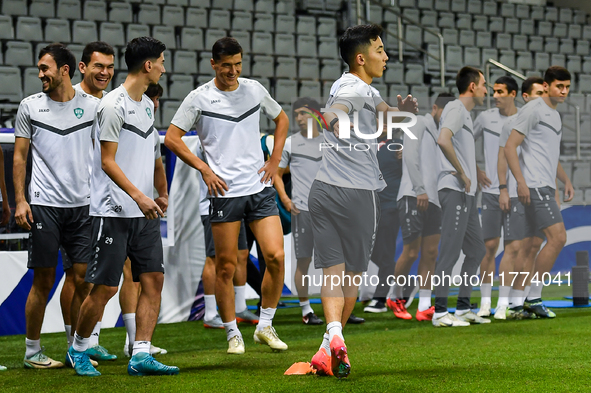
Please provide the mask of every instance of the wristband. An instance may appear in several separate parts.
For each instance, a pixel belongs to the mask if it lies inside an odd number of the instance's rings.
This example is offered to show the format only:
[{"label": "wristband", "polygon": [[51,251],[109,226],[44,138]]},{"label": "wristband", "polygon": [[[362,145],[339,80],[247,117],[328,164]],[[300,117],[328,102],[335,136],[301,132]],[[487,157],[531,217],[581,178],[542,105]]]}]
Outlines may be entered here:
[{"label": "wristband", "polygon": [[329,123],[331,131],[334,131],[334,126],[338,121],[339,119],[337,118],[339,117],[335,118]]},{"label": "wristband", "polygon": [[507,189],[507,185],[505,184],[499,185],[499,190],[506,189]]}]

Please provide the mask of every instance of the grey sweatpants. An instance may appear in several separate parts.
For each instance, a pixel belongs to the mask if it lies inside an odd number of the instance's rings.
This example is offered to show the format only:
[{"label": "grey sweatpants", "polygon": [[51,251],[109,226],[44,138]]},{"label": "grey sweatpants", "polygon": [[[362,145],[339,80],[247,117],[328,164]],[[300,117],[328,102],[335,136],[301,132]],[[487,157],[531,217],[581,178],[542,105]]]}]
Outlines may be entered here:
[{"label": "grey sweatpants", "polygon": [[457,309],[462,310],[470,310],[470,298],[472,290],[470,283],[470,278],[476,275],[479,266],[486,253],[485,246],[482,235],[482,230],[479,219],[475,196],[470,196],[462,192],[449,189],[442,189],[438,193],[442,209],[442,225],[440,249],[438,258],[435,267],[435,275],[441,279],[440,285],[434,287],[435,297],[435,312],[447,312],[447,308],[450,283],[449,279],[443,279],[446,275],[451,276],[452,270],[460,255],[460,251],[464,251],[465,257],[461,270],[462,282],[458,296]]}]

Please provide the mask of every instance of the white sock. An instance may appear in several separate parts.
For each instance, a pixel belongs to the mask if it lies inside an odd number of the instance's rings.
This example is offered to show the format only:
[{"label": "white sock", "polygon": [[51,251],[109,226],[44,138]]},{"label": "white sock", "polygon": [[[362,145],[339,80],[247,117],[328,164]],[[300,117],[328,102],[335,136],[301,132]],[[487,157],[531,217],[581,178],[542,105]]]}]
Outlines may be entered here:
[{"label": "white sock", "polygon": [[256,330],[260,331],[269,326],[272,326],[272,321],[274,317],[276,310],[276,308],[261,308],[259,322],[257,325]]},{"label": "white sock", "polygon": [[75,333],[74,336],[74,341],[72,346],[75,351],[81,352],[85,352],[88,348],[89,338],[84,338]]},{"label": "white sock", "polygon": [[344,337],[342,331],[342,326],[341,322],[335,322],[332,322],[327,325],[327,331],[329,335],[329,341],[331,342],[334,337],[335,336],[339,336],[344,342]]},{"label": "white sock", "polygon": [[128,347],[130,343],[129,335],[127,333],[126,336],[125,346]]},{"label": "white sock", "polygon": [[464,310],[458,310],[456,309],[455,315],[460,316],[461,316],[471,311],[470,309]]},{"label": "white sock", "polygon": [[204,319],[205,320],[210,321],[214,319],[217,314],[216,301],[215,295],[204,295],[205,310]]},{"label": "white sock", "polygon": [[150,349],[151,343],[150,341],[134,341],[132,357],[139,353],[150,353]]},{"label": "white sock", "polygon": [[393,292],[395,297],[395,299],[402,299],[404,295],[403,294],[404,287],[402,286],[400,286],[395,283],[393,286],[394,288]]},{"label": "white sock", "polygon": [[40,340],[41,339],[35,340],[31,340],[27,338],[26,339],[25,341],[26,345],[26,353],[24,357],[29,358],[34,355],[40,351],[41,351]]},{"label": "white sock", "polygon": [[532,283],[531,286],[529,293],[527,296],[527,299],[530,300],[541,298],[542,291],[543,287],[543,283],[541,282],[537,282],[539,283]]},{"label": "white sock", "polygon": [[302,316],[305,316],[310,313],[314,313],[314,310],[311,308],[309,299],[308,301],[301,301],[299,302],[302,312]]},{"label": "white sock", "polygon": [[513,290],[511,296],[510,301],[511,307],[514,307],[523,306],[524,300],[524,290]]},{"label": "white sock", "polygon": [[525,285],[524,292],[524,296],[523,294],[524,299],[522,300],[525,300],[528,296],[531,289],[531,285],[527,285],[526,287]]},{"label": "white sock", "polygon": [[442,317],[446,315],[447,314],[449,313],[447,312],[435,312],[433,316],[433,319],[437,319]]},{"label": "white sock", "polygon": [[509,303],[509,295],[511,291],[511,287],[509,286],[499,286],[499,297],[497,303],[497,308],[502,306],[507,307]]},{"label": "white sock", "polygon": [[89,346],[89,347],[93,347],[94,346],[99,345],[99,337],[102,323],[99,320],[96,324],[90,337]]},{"label": "white sock", "polygon": [[230,322],[224,322],[223,324],[226,334],[228,342],[232,337],[238,335],[242,338],[242,336],[237,326],[236,320],[234,320]]},{"label": "white sock", "polygon": [[235,297],[235,312],[238,313],[245,311],[247,308],[245,296],[245,287],[244,285],[242,286],[236,286],[234,287]]},{"label": "white sock", "polygon": [[324,333],[322,342],[320,347],[319,350],[323,348],[324,348],[326,352],[329,356],[331,355],[329,335],[328,333]]},{"label": "white sock", "polygon": [[65,327],[66,334],[67,336],[68,348],[72,345],[73,339],[71,332],[71,325],[64,325]]},{"label": "white sock", "polygon": [[481,305],[484,304],[489,304],[489,306],[492,302],[491,300],[492,292],[492,284],[481,284],[480,288],[481,296]]},{"label": "white sock", "polygon": [[131,343],[135,341],[136,327],[136,320],[135,318],[136,314],[134,313],[126,313],[128,314],[123,314],[122,317],[124,324],[125,325],[128,337],[128,344]]},{"label": "white sock", "polygon": [[430,308],[431,306],[431,297],[432,291],[428,289],[420,289],[419,292],[419,300],[418,311],[424,311]]}]

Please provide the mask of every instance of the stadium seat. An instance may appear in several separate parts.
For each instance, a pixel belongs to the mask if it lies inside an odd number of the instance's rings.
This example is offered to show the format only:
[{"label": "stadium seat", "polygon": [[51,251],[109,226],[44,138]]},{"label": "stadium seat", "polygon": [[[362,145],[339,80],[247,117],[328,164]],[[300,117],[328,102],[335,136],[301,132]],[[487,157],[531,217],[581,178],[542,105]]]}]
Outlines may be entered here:
[{"label": "stadium seat", "polygon": [[43,41],[43,34],[41,24],[41,19],[36,17],[25,17],[21,16],[17,18],[16,31],[16,37],[18,40],[29,41]]},{"label": "stadium seat", "polygon": [[42,84],[38,77],[39,71],[37,67],[27,67],[23,72],[23,96],[27,97],[36,93],[40,92],[42,89]]},{"label": "stadium seat", "polygon": [[296,33],[304,35],[316,35],[316,21],[315,17],[311,16],[298,16],[296,24]]},{"label": "stadium seat", "polygon": [[483,15],[474,15],[473,19],[472,28],[475,32],[476,31],[488,32],[488,17]]},{"label": "stadium seat", "polygon": [[582,72],[587,74],[591,74],[591,57],[585,56],[584,58],[583,56]]},{"label": "stadium seat", "polygon": [[573,55],[568,55],[567,57],[567,61],[566,68],[572,73],[578,73],[582,72],[582,61],[581,56]]},{"label": "stadium seat", "polygon": [[578,55],[585,56],[589,55],[590,51],[589,52],[590,45],[589,41],[583,40],[577,40],[576,49],[576,54]]},{"label": "stadium seat", "polygon": [[434,9],[438,11],[441,11],[446,12],[450,10],[450,0],[434,0]]},{"label": "stadium seat", "polygon": [[27,16],[27,0],[3,0],[2,5],[1,14],[5,15],[20,16]]},{"label": "stadium seat", "polygon": [[300,58],[298,66],[298,78],[303,79],[315,79],[313,80],[319,79],[319,62],[317,59],[307,58]]},{"label": "stadium seat", "polygon": [[158,5],[162,6],[162,5],[166,4],[166,0],[145,0],[142,2],[146,3]]},{"label": "stadium seat", "polygon": [[568,35],[568,27],[566,24],[562,23],[554,23],[553,37],[560,38],[566,38]]},{"label": "stadium seat", "polygon": [[451,11],[457,13],[461,13],[466,12],[466,0],[452,0],[451,3]]},{"label": "stadium seat", "polygon": [[6,15],[0,15],[0,39],[14,39],[14,31],[11,17]]},{"label": "stadium seat", "polygon": [[152,31],[152,37],[159,40],[165,44],[168,49],[176,49],[176,38],[175,34],[174,27],[170,26],[153,26]]},{"label": "stadium seat", "polygon": [[254,32],[252,36],[252,54],[261,54],[270,55],[270,56],[274,54],[273,49],[273,42],[272,35],[269,33],[258,32]]},{"label": "stadium seat", "polygon": [[121,23],[114,23],[104,22],[100,24],[99,34],[100,40],[108,43],[114,46],[123,46],[126,44],[123,26]]},{"label": "stadium seat", "polygon": [[[295,13],[295,4],[294,0],[278,0],[275,7],[275,11],[277,14],[281,14],[294,15]],[[336,7],[335,11],[340,9],[340,0],[338,0],[334,3],[336,3]],[[326,6],[328,10],[329,8],[330,10],[330,0]]]},{"label": "stadium seat", "polygon": [[226,31],[217,29],[213,29],[209,28],[211,29],[206,29],[205,38],[205,50],[206,50],[210,51],[216,41],[221,38],[226,37]]},{"label": "stadium seat", "polygon": [[524,35],[520,35],[516,34],[513,37],[512,45],[512,49],[518,51],[527,51],[528,49],[528,37]]},{"label": "stadium seat", "polygon": [[539,71],[543,72],[548,68],[550,67],[550,57],[548,53],[536,52],[534,57],[535,63],[535,69]]},{"label": "stadium seat", "polygon": [[252,76],[260,77],[273,78],[274,76],[274,59],[272,56],[258,55],[253,55],[253,65],[251,73]]},{"label": "stadium seat", "polygon": [[433,8],[433,0],[417,0],[417,6],[419,9],[432,10]]},{"label": "stadium seat", "polygon": [[581,10],[575,10],[574,13],[573,19],[573,23],[581,25],[585,25],[587,22],[587,14],[585,11]]},{"label": "stadium seat", "polygon": [[130,24],[128,26],[127,24],[126,35],[126,39],[128,42],[132,40],[134,38],[145,36],[149,36],[150,35],[150,31],[149,26],[146,25]]},{"label": "stadium seat", "polygon": [[482,49],[482,62],[483,66],[489,59],[497,60],[498,62],[499,58],[497,49],[489,48],[484,48],[486,49]]},{"label": "stadium seat", "polygon": [[108,5],[110,6],[109,15],[109,21],[114,22],[127,23],[131,23],[133,20],[133,14],[131,4],[123,2],[112,2]]},{"label": "stadium seat", "polygon": [[[6,44],[6,48],[4,59],[4,64],[10,66],[32,66],[36,63],[33,60],[33,50],[31,42],[8,41]],[[2,85],[4,89],[7,85]]]},{"label": "stadium seat", "polygon": [[185,15],[182,7],[176,6],[164,6],[162,12],[162,25],[167,26],[183,26],[184,24]]},{"label": "stadium seat", "polygon": [[571,39],[561,39],[560,42],[560,50],[559,48],[560,53],[567,55],[575,53],[574,41]]},{"label": "stadium seat", "polygon": [[581,162],[575,162],[573,167],[573,171],[572,182],[576,187],[587,187],[591,186],[591,168],[588,161]]},{"label": "stadium seat", "polygon": [[462,48],[458,46],[447,46],[446,49],[445,59],[446,67],[446,71],[455,72],[459,71],[463,66],[463,57]]},{"label": "stadium seat", "polygon": [[230,32],[230,36],[235,38],[240,44],[242,48],[244,53],[250,53],[251,51],[251,33],[248,31],[234,31],[234,30]]},{"label": "stadium seat", "polygon": [[500,49],[498,50],[507,49],[511,49],[512,47],[512,38],[510,34],[498,33],[497,32],[496,37],[495,48]]},{"label": "stadium seat", "polygon": [[13,67],[6,67],[0,66],[0,86],[4,87],[0,91],[0,100],[8,100],[6,101],[17,103],[21,101],[23,97],[23,93],[21,88],[22,84],[21,75],[19,68]]},{"label": "stadium seat", "polygon": [[295,17],[291,15],[276,15],[275,33],[294,34],[295,32]]},{"label": "stadium seat", "polygon": [[251,73],[251,59],[250,55],[243,55],[242,60],[242,71],[241,75],[245,77],[250,77]]},{"label": "stadium seat", "polygon": [[516,34],[520,33],[520,23],[518,19],[511,18],[507,18],[505,21],[505,33]]},{"label": "stadium seat", "polygon": [[331,58],[335,59],[339,58],[338,49],[337,47],[338,45],[336,37],[320,37],[318,47],[318,56],[321,58]]},{"label": "stadium seat", "polygon": [[[330,96],[330,92],[332,85],[334,82],[334,80],[329,80],[322,82],[322,96],[323,98],[327,98]],[[292,124],[291,121],[290,124]]]},{"label": "stadium seat", "polygon": [[254,1],[252,0],[234,0],[234,4],[233,9],[243,11],[250,12],[254,11]]},{"label": "stadium seat", "polygon": [[429,102],[430,100],[430,90],[429,86],[423,85],[414,85],[410,87],[410,94],[415,98],[421,102],[425,104]]},{"label": "stadium seat", "polygon": [[[438,16],[437,12],[433,11],[429,11],[425,10],[422,14],[420,22],[423,26],[428,27],[437,27]],[[392,21],[395,22],[397,21]]]},{"label": "stadium seat", "polygon": [[317,57],[317,53],[316,40],[315,36],[298,35],[297,40],[297,57]]},{"label": "stadium seat", "polygon": [[544,9],[544,7],[540,6],[532,6],[531,8],[530,19],[535,20],[544,20],[545,16]]},{"label": "stadium seat", "polygon": [[489,31],[492,32],[497,32],[502,33],[505,31],[504,28],[504,19],[500,17],[496,17],[494,16],[489,18]]},{"label": "stadium seat", "polygon": [[[383,22],[390,23],[397,23],[398,21],[398,17],[395,13],[388,9],[384,11],[383,16]],[[398,7],[392,7],[398,10],[400,13],[400,10],[396,8]],[[437,18],[437,14],[435,11],[435,18]]]},{"label": "stadium seat", "polygon": [[334,81],[338,79],[342,74],[341,70],[342,68],[342,63],[340,60],[322,59],[321,62],[320,79],[323,80]]},{"label": "stadium seat", "polygon": [[320,36],[336,37],[337,31],[337,26],[336,19],[332,18],[328,18],[320,17],[318,20],[317,35]]},{"label": "stadium seat", "polygon": [[277,63],[275,69],[275,78],[297,78],[297,68],[296,59],[292,57],[277,57]]},{"label": "stadium seat", "polygon": [[[569,93],[568,100],[571,104],[578,106],[583,112],[585,109],[585,104],[586,98],[584,94],[580,93],[572,92],[573,89],[571,87],[571,92]],[[574,111],[573,107],[570,111]],[[591,128],[587,129],[591,131]],[[567,106],[567,108],[571,108],[569,107]]]},{"label": "stadium seat", "polygon": [[283,103],[289,103],[298,96],[297,86],[298,87],[297,81],[284,79],[280,79],[276,81],[275,92],[275,98],[278,102]]},{"label": "stadium seat", "polygon": [[493,17],[498,15],[497,12],[497,2],[495,1],[484,1],[482,11],[483,15],[493,16]]},{"label": "stadium seat", "polygon": [[521,19],[529,19],[530,17],[530,9],[529,5],[525,4],[517,4],[515,10],[515,17]]},{"label": "stadium seat", "polygon": [[198,74],[197,63],[197,55],[195,51],[189,51],[177,50],[174,54],[173,66],[174,64],[173,73],[190,74]]},{"label": "stadium seat", "polygon": [[211,3],[211,8],[218,9],[227,10],[231,10],[233,7],[233,0],[212,0]]},{"label": "stadium seat", "polygon": [[458,45],[458,30],[454,29],[444,28],[442,32],[442,34],[444,39],[444,43],[447,45]]},{"label": "stadium seat", "polygon": [[474,15],[478,15],[482,13],[482,1],[480,0],[469,0],[467,6],[467,12]]},{"label": "stadium seat", "polygon": [[214,26],[219,29],[224,29],[228,30],[231,28],[230,21],[230,12],[227,10],[220,10],[212,9],[209,13],[209,25]]},{"label": "stadium seat", "polygon": [[479,31],[476,35],[476,46],[480,48],[490,48],[492,45],[492,36],[490,32]]},{"label": "stadium seat", "polygon": [[176,101],[168,100],[162,104],[162,125],[166,128],[171,122],[179,107],[180,107],[181,101]]},{"label": "stadium seat", "polygon": [[539,21],[538,24],[538,29],[537,33],[539,36],[548,37],[552,36],[553,32],[552,23],[547,21]]},{"label": "stadium seat", "polygon": [[[202,75],[214,75],[214,72],[212,68],[210,60],[211,60],[211,52],[202,51],[199,55],[198,73]],[[244,63],[244,59],[243,57],[243,61]]]},{"label": "stadium seat", "polygon": [[400,7],[404,8],[408,7],[409,8],[414,8],[416,7],[416,3],[415,0],[399,0],[397,5]]},{"label": "stadium seat", "polygon": [[531,36],[535,34],[534,20],[521,20],[520,23],[520,32],[522,35],[526,35]]},{"label": "stadium seat", "polygon": [[417,85],[422,85],[424,82],[424,66],[417,64],[408,64],[406,67],[406,71],[404,77],[404,81],[406,84]]},{"label": "stadium seat", "polygon": [[295,43],[295,39],[293,34],[275,34],[275,55],[286,56],[293,56],[294,54]]},{"label": "stadium seat", "polygon": [[451,13],[445,12],[444,12],[439,13],[438,27],[443,28],[455,28],[455,15]]},{"label": "stadium seat", "polygon": [[253,20],[252,13],[247,12],[233,11],[232,26],[232,30],[242,30],[251,31],[253,28]]},{"label": "stadium seat", "polygon": [[582,34],[582,26],[577,24],[570,24],[568,28],[568,38],[575,39],[580,39]]},{"label": "stadium seat", "polygon": [[529,70],[534,68],[533,65],[533,60],[532,53],[527,51],[518,51],[517,53],[516,64],[516,68],[522,70]]},{"label": "stadium seat", "polygon": [[435,27],[431,27],[430,29],[429,27],[429,31],[425,30],[423,32],[423,43],[428,44],[440,44],[439,37],[431,32],[432,31],[441,33],[439,28]]},{"label": "stadium seat", "polygon": [[73,34],[72,35],[72,42],[77,43],[85,44],[94,41],[98,41],[97,27],[95,22],[89,21],[74,21],[72,27]]},{"label": "stadium seat", "polygon": [[469,14],[459,14],[457,15],[456,24],[456,28],[459,30],[472,30],[472,16]]},{"label": "stadium seat", "polygon": [[415,23],[419,23],[420,21],[420,12],[418,9],[412,8],[404,8],[402,14],[405,18],[409,18],[407,20],[403,19],[404,23],[409,23],[409,20]]},{"label": "stadium seat", "polygon": [[545,43],[544,50],[546,53],[555,53],[559,51],[559,42],[557,38],[550,37],[546,37],[545,39]]},{"label": "stadium seat", "polygon": [[206,8],[210,8],[211,6],[210,0],[189,0],[189,6],[192,7],[196,7],[204,9]]},{"label": "stadium seat", "polygon": [[83,7],[83,16],[85,20],[96,21],[107,21],[107,5],[104,1],[92,0],[85,0]]},{"label": "stadium seat", "polygon": [[392,84],[389,86],[388,93],[388,97],[394,98],[398,96],[396,95],[401,95],[402,97],[406,97],[409,93],[409,88],[407,85],[399,84],[401,85],[396,84]]},{"label": "stadium seat", "polygon": [[161,23],[160,7],[158,5],[150,4],[140,4],[139,6],[138,23],[156,25],[160,25]]},{"label": "stadium seat", "polygon": [[185,26],[189,27],[198,28],[206,28],[208,25],[207,11],[204,9],[188,7],[186,10],[186,15]]},{"label": "stadium seat", "polygon": [[166,4],[174,6],[186,7],[189,5],[189,1],[187,0],[167,0],[166,3]]},{"label": "stadium seat", "polygon": [[193,76],[185,75],[174,74],[169,77],[170,81],[168,95],[170,99],[179,100],[183,100],[187,95],[190,91],[194,89]]},{"label": "stadium seat", "polygon": [[512,50],[500,50],[500,53],[499,62],[510,68],[514,69],[515,67],[515,52]]},{"label": "stadium seat", "polygon": [[479,68],[482,66],[481,57],[481,52],[479,48],[471,47],[465,47],[464,50],[464,61],[467,66],[470,66]]},{"label": "stadium seat", "polygon": [[321,86],[320,82],[303,80],[305,81],[301,81],[299,91],[298,97],[306,97],[319,98],[321,95]]},{"label": "stadium seat", "polygon": [[383,16],[383,8],[379,6],[371,5],[369,8],[370,11],[369,16],[368,22],[377,24],[381,24],[384,21]]},{"label": "stadium seat", "polygon": [[564,54],[552,53],[551,56],[551,65],[554,66],[558,66],[565,67],[566,65],[566,57]]},{"label": "stadium seat", "polygon": [[[66,46],[74,55],[76,59],[77,62],[80,61],[85,45],[77,44],[70,44]],[[39,53],[41,48],[47,45],[48,44],[38,44],[36,48],[36,53]],[[124,64],[125,66],[125,61]]]},{"label": "stadium seat", "polygon": [[514,18],[515,16],[515,5],[511,3],[501,3],[500,17],[501,16],[505,18]]},{"label": "stadium seat", "polygon": [[413,25],[407,25],[405,29],[404,37],[407,42],[404,46],[404,52],[407,53],[407,52],[414,53],[418,51],[418,49],[410,46],[409,43],[416,47],[421,48],[423,44],[422,35],[422,30],[420,27]]},{"label": "stadium seat", "polygon": [[557,22],[558,20],[558,9],[555,7],[545,7],[545,20],[548,21],[553,22]]},{"label": "stadium seat", "polygon": [[536,52],[540,52],[544,51],[544,41],[543,37],[533,36],[531,36],[530,39],[528,49],[529,47],[529,51]]},{"label": "stadium seat", "polygon": [[275,1],[273,0],[256,0],[254,8],[255,12],[263,12],[271,14],[275,12]]},{"label": "stadium seat", "polygon": [[29,7],[29,11],[28,15],[30,16],[46,18],[53,18],[55,15],[55,5],[54,0],[32,0]]},{"label": "stadium seat", "polygon": [[390,65],[389,63],[386,70],[385,70],[383,78],[386,83],[392,83],[399,84],[403,83],[404,79],[404,64],[397,62],[392,62]]},{"label": "stadium seat", "polygon": [[57,10],[56,14],[57,18],[61,18],[79,20],[81,19],[81,5],[79,0],[58,0],[57,6]]},{"label": "stadium seat", "polygon": [[272,14],[262,13],[255,13],[254,20],[254,31],[270,33],[274,31],[274,22]]},{"label": "stadium seat", "polygon": [[440,53],[440,46],[435,44],[428,44],[427,47],[427,52],[432,56],[425,56],[427,66],[427,70],[431,71],[436,72],[440,70],[440,59],[439,61]]}]

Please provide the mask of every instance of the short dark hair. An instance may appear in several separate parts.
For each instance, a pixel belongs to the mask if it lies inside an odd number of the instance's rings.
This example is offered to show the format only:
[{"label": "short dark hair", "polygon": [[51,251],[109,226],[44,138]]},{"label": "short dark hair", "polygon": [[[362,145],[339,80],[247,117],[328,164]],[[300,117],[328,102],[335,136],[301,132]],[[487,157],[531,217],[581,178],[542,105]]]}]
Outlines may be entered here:
[{"label": "short dark hair", "polygon": [[115,55],[113,47],[107,43],[102,41],[96,41],[87,44],[84,49],[80,61],[87,65],[90,61],[93,52],[98,52],[107,55]]},{"label": "short dark hair", "polygon": [[165,44],[155,38],[149,37],[138,37],[127,43],[125,54],[125,60],[129,73],[133,73],[140,70],[147,60],[159,58],[166,48]]},{"label": "short dark hair", "polygon": [[438,95],[434,103],[438,108],[443,108],[450,102],[454,101],[456,98],[453,94],[445,92],[443,92]]},{"label": "short dark hair", "polygon": [[458,73],[456,79],[456,85],[460,94],[465,93],[468,89],[471,83],[475,83],[478,84],[480,79],[480,75],[483,74],[482,71],[474,67],[468,66],[464,66]]},{"label": "short dark hair", "polygon": [[76,60],[74,55],[64,44],[60,43],[53,43],[41,49],[38,57],[38,61],[47,54],[50,54],[56,63],[58,69],[65,65],[69,65],[69,73],[70,79],[73,78],[76,68]]},{"label": "short dark hair", "polygon": [[502,84],[506,86],[508,94],[514,91],[515,91],[517,95],[518,89],[518,85],[516,81],[513,77],[509,76],[503,76],[498,78],[495,82],[495,84]]},{"label": "short dark hair", "polygon": [[294,112],[298,108],[307,107],[313,109],[317,111],[320,111],[320,104],[315,100],[309,97],[303,97],[298,99],[294,102],[294,103],[292,107]]},{"label": "short dark hair", "polygon": [[544,75],[544,81],[549,85],[553,82],[557,80],[562,81],[571,81],[571,75],[569,71],[565,68],[560,66],[552,66],[547,69]]},{"label": "short dark hair", "polygon": [[544,81],[544,79],[540,77],[536,76],[532,76],[523,81],[521,88],[521,91],[523,95],[525,93],[530,94],[534,84],[538,84],[543,85]]},{"label": "short dark hair", "polygon": [[150,84],[144,94],[148,96],[150,98],[161,97],[163,94],[163,90],[162,86],[158,83],[159,84]]},{"label": "short dark hair", "polygon": [[364,25],[359,25],[348,27],[339,40],[339,44],[341,57],[345,63],[347,63],[350,68],[354,61],[355,55],[370,45],[372,40],[375,40],[382,34],[383,30],[381,26],[374,24],[368,24]]},{"label": "short dark hair", "polygon": [[215,42],[212,48],[212,57],[215,62],[219,61],[222,57],[227,56],[233,56],[239,54],[243,55],[243,49],[239,43],[235,38],[231,37],[223,37]]}]

